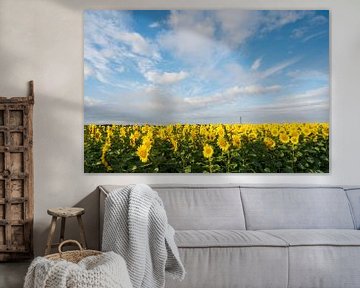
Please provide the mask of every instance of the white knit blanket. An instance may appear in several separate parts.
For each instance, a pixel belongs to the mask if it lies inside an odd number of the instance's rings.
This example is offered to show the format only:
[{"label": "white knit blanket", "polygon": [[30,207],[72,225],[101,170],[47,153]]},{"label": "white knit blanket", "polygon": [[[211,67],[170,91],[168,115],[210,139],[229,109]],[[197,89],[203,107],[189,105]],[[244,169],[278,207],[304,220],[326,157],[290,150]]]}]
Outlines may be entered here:
[{"label": "white knit blanket", "polygon": [[34,259],[29,268],[25,278],[24,288],[86,288],[90,287],[105,288],[132,288],[132,287],[124,259],[119,255],[112,252],[104,253],[102,255],[86,257],[77,264],[69,262],[63,260],[55,261],[42,257],[38,257]]},{"label": "white knit blanket", "polygon": [[105,207],[104,224],[102,246],[102,251],[113,251],[121,255],[126,261],[131,281],[134,288],[160,288],[165,287],[165,271],[170,274],[173,278],[181,280],[185,277],[185,271],[180,259],[177,247],[174,240],[174,229],[168,224],[166,213],[164,209],[162,201],[156,191],[152,190],[149,186],[142,184],[137,185],[131,185],[112,192],[105,200]]}]

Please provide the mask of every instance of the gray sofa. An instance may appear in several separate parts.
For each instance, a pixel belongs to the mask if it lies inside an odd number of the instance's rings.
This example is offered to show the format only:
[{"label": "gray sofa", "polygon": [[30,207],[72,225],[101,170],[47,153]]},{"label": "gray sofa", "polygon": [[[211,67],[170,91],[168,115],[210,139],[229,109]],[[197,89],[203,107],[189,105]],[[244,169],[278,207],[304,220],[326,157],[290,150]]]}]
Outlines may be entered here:
[{"label": "gray sofa", "polygon": [[[158,192],[164,203],[169,222],[176,230],[176,239],[187,274],[183,283],[167,279],[166,288],[225,288],[232,287],[287,288],[311,288],[322,287],[327,288],[360,287],[360,230],[360,193],[360,188],[345,189],[341,187],[272,187],[228,185],[224,186],[152,186]],[[104,198],[117,186],[100,186],[101,195],[100,208],[102,218]]]}]

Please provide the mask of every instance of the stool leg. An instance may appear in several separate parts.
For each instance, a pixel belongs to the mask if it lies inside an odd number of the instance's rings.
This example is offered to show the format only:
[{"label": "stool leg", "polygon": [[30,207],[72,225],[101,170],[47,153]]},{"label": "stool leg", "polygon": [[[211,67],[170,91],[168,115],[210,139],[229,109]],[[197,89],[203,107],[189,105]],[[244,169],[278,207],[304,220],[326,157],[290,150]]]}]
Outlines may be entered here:
[{"label": "stool leg", "polygon": [[64,240],[65,226],[66,222],[66,218],[64,217],[62,217],[61,220],[61,226],[60,237],[60,241],[59,243],[63,242]]},{"label": "stool leg", "polygon": [[83,223],[81,215],[78,215],[77,218],[80,229],[80,236],[83,248],[86,249],[87,247],[86,239],[85,236],[85,232]]},{"label": "stool leg", "polygon": [[56,226],[57,217],[55,216],[53,216],[51,222],[50,229],[48,237],[47,244],[45,252],[45,256],[46,255],[50,254],[51,250],[52,239],[53,239],[54,234]]}]

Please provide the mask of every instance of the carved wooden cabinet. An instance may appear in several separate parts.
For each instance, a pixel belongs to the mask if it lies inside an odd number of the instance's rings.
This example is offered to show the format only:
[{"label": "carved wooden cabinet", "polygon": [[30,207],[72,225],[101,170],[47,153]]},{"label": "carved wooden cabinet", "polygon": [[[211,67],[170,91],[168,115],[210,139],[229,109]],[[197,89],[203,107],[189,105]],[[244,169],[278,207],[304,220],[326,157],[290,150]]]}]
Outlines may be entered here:
[{"label": "carved wooden cabinet", "polygon": [[0,262],[28,258],[32,257],[33,253],[32,237],[33,215],[33,160],[32,156],[33,134],[32,120],[34,99],[33,86],[32,80],[30,83],[30,95],[26,97],[0,97]]}]

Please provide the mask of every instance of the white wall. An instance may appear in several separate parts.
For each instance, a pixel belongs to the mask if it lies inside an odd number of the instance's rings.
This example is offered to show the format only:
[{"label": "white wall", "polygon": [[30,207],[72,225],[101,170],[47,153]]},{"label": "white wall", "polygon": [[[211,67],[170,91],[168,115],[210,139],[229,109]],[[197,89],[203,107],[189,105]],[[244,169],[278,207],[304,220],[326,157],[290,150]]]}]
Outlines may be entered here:
[{"label": "white wall", "polygon": [[[43,252],[50,219],[46,212],[47,207],[82,205],[87,209],[85,220],[87,236],[92,247],[96,247],[97,239],[97,196],[93,192],[99,184],[158,183],[249,183],[338,184],[356,185],[360,183],[360,87],[360,0],[328,0],[324,1],[270,0],[257,1],[241,0],[204,0],[190,1],[172,0],[125,0],[121,1],[91,0],[0,0],[0,96],[19,96],[26,95],[28,80],[34,79],[36,90],[34,121],[35,194],[35,249],[37,254]],[[326,175],[126,175],[88,175],[83,173],[83,40],[82,13],[83,9],[130,9],[233,8],[236,7],[250,9],[331,9],[331,53],[332,75],[331,118],[331,173]],[[72,229],[72,236],[77,234],[76,230]]]}]

